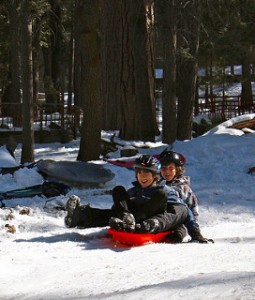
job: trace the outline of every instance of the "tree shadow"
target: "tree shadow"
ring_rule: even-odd
[[[206,274],[201,273],[181,279],[164,282],[155,284],[145,285],[120,291],[116,291],[109,293],[104,293],[104,295],[90,295],[89,299],[125,299],[123,298],[134,299],[142,299],[148,295],[155,295],[155,291],[162,297],[170,297],[172,299],[183,299],[183,297],[186,299],[205,299],[208,297],[215,300],[218,296],[219,286],[223,286],[226,293],[223,296],[227,294],[227,300],[232,291],[238,292],[235,286],[240,286],[240,293],[242,293],[242,285],[248,286],[251,288],[251,295],[253,288],[253,284],[255,277],[255,272],[214,272],[216,273]],[[205,290],[207,295],[201,294],[201,290]],[[189,295],[189,298],[185,298],[185,295]],[[238,294],[238,300],[240,295]],[[88,299],[86,297],[82,299]]]

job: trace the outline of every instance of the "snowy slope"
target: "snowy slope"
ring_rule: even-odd
[[[175,245],[165,244],[153,244],[132,248],[114,243],[106,234],[106,228],[97,228],[81,230],[64,228],[64,211],[53,214],[43,211],[44,199],[37,197],[29,199],[15,199],[7,203],[15,208],[11,211],[15,218],[11,220],[5,220],[10,213],[9,209],[0,209],[1,242],[0,247],[0,287],[0,299],[155,299],[254,299],[255,291],[254,283],[255,277],[255,196],[254,176],[247,173],[248,169],[255,164],[255,134],[238,135],[235,130],[224,133],[219,129],[211,133],[186,142],[176,142],[175,149],[185,155],[187,161],[185,174],[191,176],[191,185],[200,202],[200,221],[202,232],[206,237],[215,239],[215,244],[206,245],[185,243]],[[132,171],[98,161],[115,173],[115,178],[103,189],[74,189],[68,195],[75,194],[81,197],[83,203],[90,202],[93,206],[105,208],[111,206],[111,195],[102,193],[103,190],[111,190],[117,183],[129,188],[134,177]],[[36,159],[75,160],[78,152],[79,140],[69,144],[60,144],[36,145]],[[23,169],[15,173],[14,177],[8,175],[0,176],[1,191],[40,183],[42,179],[34,170]],[[151,149],[140,149],[141,153],[157,154],[166,147],[160,143],[151,144]],[[15,225],[17,231],[13,234],[7,232],[6,223]],[[20,209],[29,206],[30,215],[19,215]],[[21,156],[19,147],[16,156]]]

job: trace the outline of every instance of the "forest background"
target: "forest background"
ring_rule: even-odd
[[[155,68],[163,68],[163,78],[160,88],[162,92],[162,142],[171,144],[176,140],[191,139],[193,118],[197,111],[199,99],[198,89],[203,87],[206,100],[213,98],[213,88],[216,84],[220,85],[231,84],[237,81],[241,82],[241,102],[244,107],[253,107],[252,82],[254,74],[255,20],[255,0],[185,0],[73,0],[2,0],[0,4],[0,84],[1,116],[12,116],[14,125],[22,127],[22,163],[34,161],[34,121],[38,117],[36,108],[40,103],[47,113],[53,113],[62,109],[67,104],[67,113],[73,114],[78,110],[84,113],[80,130],[80,147],[77,160],[85,161],[98,159],[100,155],[101,130],[118,130],[120,139],[127,140],[153,141],[160,134],[156,118],[156,91]],[[238,77],[233,71],[235,65],[242,65],[242,74]],[[198,71],[203,67],[206,76],[198,77]],[[226,66],[231,67],[231,73],[226,73]],[[38,96],[44,94],[43,100]],[[66,103],[64,94],[68,95]]]

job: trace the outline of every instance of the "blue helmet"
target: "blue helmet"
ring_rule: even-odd
[[[134,167],[136,169],[144,169],[149,170],[155,173],[159,174],[160,172],[161,165],[159,161],[159,160],[152,156],[148,155],[143,155],[139,157],[135,160]]]

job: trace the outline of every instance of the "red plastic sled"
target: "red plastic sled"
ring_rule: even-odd
[[[128,169],[133,169],[133,167],[135,160],[118,160],[108,159],[107,161],[112,164],[120,167],[124,167]]]
[[[149,243],[155,243],[164,241],[165,237],[170,234],[174,232],[172,231],[160,232],[155,234],[149,233],[132,233],[121,231],[117,231],[113,229],[109,228],[111,229],[108,229],[108,233],[112,235],[112,239],[119,242],[123,244],[140,246]]]
[[[128,169],[133,169],[133,168],[135,161],[134,159],[121,160],[108,159],[107,161],[112,164],[120,167],[124,167]],[[179,153],[180,156],[183,163],[184,164],[186,163],[186,159],[183,155]],[[152,156],[154,157],[158,159],[159,159],[160,155],[159,154],[156,154]]]

